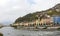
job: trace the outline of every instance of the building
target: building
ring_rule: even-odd
[[[47,18],[49,17],[45,18],[42,18],[40,22],[40,25],[53,25],[53,18],[51,17]]]
[[[43,15],[40,17],[39,16],[37,20],[33,20],[29,22],[24,21],[26,22],[17,23],[14,25],[19,26],[30,27],[32,27],[44,25],[50,25],[48,26],[53,25],[53,17],[48,16],[50,15],[45,14]]]
[[[38,19],[36,23],[41,26],[45,25],[52,26],[53,24],[53,17],[48,16],[50,15],[44,14],[43,14],[41,18],[40,16],[41,20],[39,21]]]
[[[55,24],[60,24],[60,16],[56,16],[58,15],[54,16],[53,15],[53,20]]]

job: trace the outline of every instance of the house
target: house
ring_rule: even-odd
[[[51,17],[48,15],[44,15],[40,22],[40,25],[53,25],[53,17]]]

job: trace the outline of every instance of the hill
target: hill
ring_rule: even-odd
[[[40,15],[47,14],[51,16],[56,15],[60,16],[60,3],[51,8],[44,11],[39,11],[34,13],[30,13],[22,17],[17,18],[15,22],[14,23],[26,22],[32,21],[38,19],[38,17],[40,17]],[[38,15],[38,16],[37,17],[37,15]],[[40,18],[40,19],[41,19],[42,18]]]

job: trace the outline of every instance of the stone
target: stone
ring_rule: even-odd
[[[3,36],[2,32],[1,34],[0,32],[0,36]]]

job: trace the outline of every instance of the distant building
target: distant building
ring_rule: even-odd
[[[46,24],[44,25],[51,25],[49,24],[53,23],[53,18],[51,17],[49,18],[45,18],[41,19],[40,24],[42,25]]]
[[[60,24],[60,16],[53,16],[53,20],[55,24]]]
[[[53,22],[53,17],[50,17],[50,16],[46,14],[46,15],[43,16],[40,22],[40,25],[54,25],[52,24]]]

